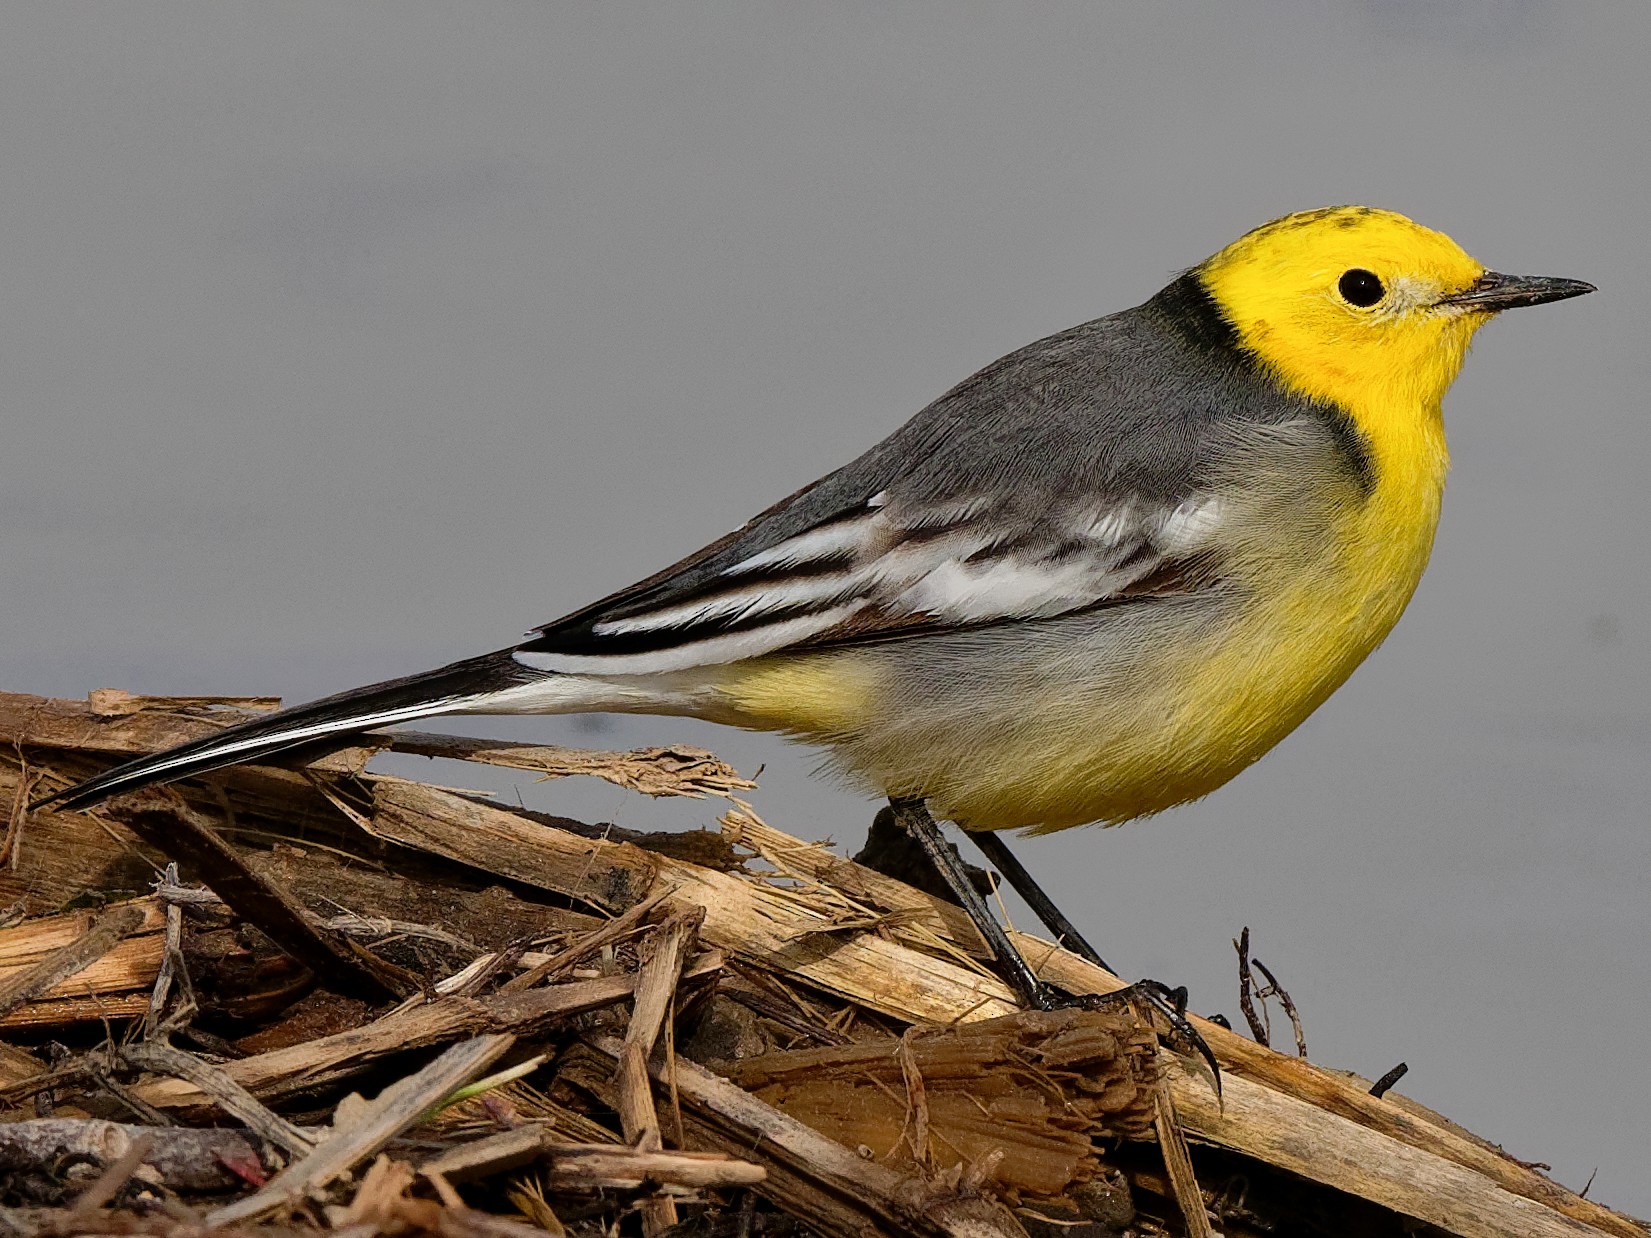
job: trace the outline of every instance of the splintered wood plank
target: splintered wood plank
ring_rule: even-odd
[[[1029,1011],[994,1020],[912,1032],[895,1045],[887,1041],[775,1052],[734,1062],[724,1071],[730,1081],[850,1148],[867,1147],[878,1163],[932,1174],[973,1167],[997,1189],[1054,1197],[1094,1173],[1096,1138],[1150,1139],[1159,1077],[1156,1039],[1127,1006],[1108,1011]],[[920,1133],[914,1121],[913,1080],[920,1080],[924,1120]]]
[[[18,1031],[26,1031],[140,1017],[148,1012],[150,1001],[149,993],[129,993],[89,997],[51,998],[31,1002],[14,1010],[0,1020],[0,1028]]]
[[[1304,1101],[1242,1077],[1228,1077],[1222,1103],[1208,1089],[1185,1080],[1172,1088],[1177,1112],[1187,1130],[1206,1140],[1466,1238],[1579,1238],[1604,1232],[1639,1238],[1645,1234],[1612,1213],[1610,1226],[1595,1226],[1498,1187],[1479,1174],[1442,1157],[1359,1126]]]
[[[635,846],[587,839],[469,799],[420,784],[392,780],[374,785],[374,811],[367,828],[377,837],[430,852],[493,874],[573,898],[616,916],[642,900],[657,878],[656,859]]]
[[[581,749],[550,745],[527,745],[494,740],[417,732],[371,733],[369,738],[398,753],[457,759],[538,773],[544,779],[584,776],[596,777],[618,786],[654,797],[723,795],[756,787],[708,750],[687,746],[645,748],[621,752]]]
[[[36,915],[51,912],[89,890],[139,893],[148,887],[161,862],[159,853],[147,848],[126,826],[76,813],[32,811],[22,825],[18,839],[20,852],[16,863],[0,866],[0,906],[20,905],[25,912]],[[17,787],[16,770],[0,764],[0,804],[10,803]]]
[[[197,697],[165,704],[148,697],[155,707],[138,710],[111,707],[102,712],[89,703],[13,693],[0,693],[0,741],[9,746],[37,747],[130,756],[150,752],[205,736],[252,715],[236,708],[221,709],[202,705]]]
[[[1025,1238],[1025,1231],[1004,1205],[978,1193],[978,1182],[938,1180],[903,1174],[861,1155],[695,1064],[680,1058],[651,1066],[652,1078],[680,1099],[689,1141],[707,1150],[723,1151],[763,1165],[768,1178],[756,1188],[815,1230],[839,1238],[911,1238]],[[617,1063],[624,1045],[613,1038],[595,1037],[588,1042],[592,1052]]]

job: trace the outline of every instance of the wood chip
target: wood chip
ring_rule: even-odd
[[[1190,1151],[1168,1087],[1162,1084],[1153,1089],[1155,1112],[1154,1124],[1167,1175],[1176,1202],[1181,1212],[1188,1238],[1212,1238],[1212,1231],[1206,1205],[1195,1174]]]
[[[110,952],[118,942],[144,925],[151,907],[129,903],[116,906],[94,918],[75,939],[47,953],[31,965],[22,967],[0,981],[0,1020],[24,1005],[41,997],[83,971]],[[156,973],[161,962],[157,955],[154,961]]]
[[[547,1138],[540,1126],[531,1123],[458,1145],[424,1162],[418,1171],[428,1175],[438,1174],[450,1183],[461,1183],[520,1168],[538,1160],[547,1147]]]

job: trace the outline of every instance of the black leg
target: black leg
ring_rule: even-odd
[[[1181,1053],[1195,1053],[1207,1063],[1216,1093],[1220,1095],[1220,1070],[1213,1052],[1186,1017],[1186,989],[1172,989],[1156,981],[1144,980],[1111,994],[1067,997],[1040,981],[1012,942],[971,880],[968,867],[946,843],[939,826],[921,799],[890,800],[890,807],[896,823],[914,839],[992,949],[1006,980],[1022,1006],[1046,1011],[1069,1006],[1097,1009],[1138,998],[1144,999],[1164,1015],[1170,1026],[1168,1041]],[[1042,892],[999,838],[986,835],[971,835],[987,857],[1034,908],[1052,932],[1105,970],[1112,971]]]
[[[983,832],[969,835],[988,862],[996,868],[1023,899],[1062,946],[1107,971],[1117,974],[1099,955],[1043,891],[997,833]]]
[[[955,899],[969,916],[993,952],[1020,1004],[1035,1009],[1052,1009],[1056,1003],[1054,993],[1040,981],[1010,940],[980,893],[976,890],[962,861],[947,845],[939,827],[921,799],[890,800],[895,820],[922,848],[930,862],[945,880]]]

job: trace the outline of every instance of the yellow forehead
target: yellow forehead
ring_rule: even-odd
[[[1269,283],[1275,292],[1304,291],[1333,283],[1344,271],[1357,267],[1375,272],[1389,286],[1412,282],[1445,291],[1462,290],[1476,281],[1485,269],[1448,236],[1423,226],[1398,213],[1362,206],[1337,206],[1297,213],[1272,221],[1244,235],[1203,264],[1200,270],[1211,284],[1226,284],[1242,297],[1241,287]]]

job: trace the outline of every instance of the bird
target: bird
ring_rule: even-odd
[[[516,646],[292,707],[111,769],[43,800],[68,810],[113,794],[433,715],[614,712],[688,716],[782,734],[826,750],[832,768],[889,801],[975,919],[1024,1003],[1052,1001],[985,907],[935,821],[950,820],[1036,889],[995,833],[1129,822],[1208,795],[1259,759],[1309,716],[1391,632],[1421,579],[1436,534],[1448,461],[1441,405],[1478,329],[1500,312],[1594,292],[1580,279],[1505,275],[1488,269],[1447,236],[1390,210],[1340,205],[1286,215],[1249,231],[1138,305],[1026,344],[956,385],[875,446],[673,566],[532,631]]]

